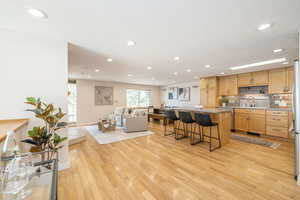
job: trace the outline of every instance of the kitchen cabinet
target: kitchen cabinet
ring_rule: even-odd
[[[252,85],[255,86],[259,86],[268,85],[269,81],[269,76],[268,71],[256,71],[258,72],[254,72],[250,73],[252,74]]]
[[[218,82],[217,77],[208,77],[210,78],[206,78],[200,79],[200,102],[203,107],[217,107],[218,103],[217,105],[218,86]]]
[[[251,85],[251,81],[252,77],[251,73],[245,73],[241,74],[238,74],[238,87],[246,87]]]
[[[270,70],[269,73],[269,93],[273,94],[274,93],[284,93],[286,86],[286,69],[276,69],[274,70]]]
[[[249,114],[245,113],[235,112],[235,129],[242,131],[243,131],[247,132],[249,128],[249,124],[248,120]]]
[[[244,87],[255,86],[259,86],[268,85],[269,79],[268,71],[257,71],[259,72],[254,72],[248,73],[238,74],[238,87]]]
[[[287,111],[267,111],[266,118],[266,124],[267,122],[266,129],[266,135],[279,137],[288,138],[289,121],[290,113]]]
[[[292,93],[293,83],[293,69],[291,68],[281,68],[279,69],[270,70],[269,73],[269,93],[272,94]]]
[[[223,76],[219,77],[219,95],[222,96],[237,96],[238,94],[237,79],[237,75],[232,75],[230,76]]]
[[[266,118],[265,113],[263,114],[259,114],[251,113],[249,116],[249,127],[248,132],[258,133],[261,134],[265,134],[266,132],[266,124],[265,122]]]
[[[266,126],[265,123],[266,119],[265,110],[263,109],[235,109],[235,129],[241,131],[248,132],[252,132],[261,134],[265,134],[266,130]]]

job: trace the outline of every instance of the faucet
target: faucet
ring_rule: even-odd
[[[255,107],[256,106],[255,97],[253,96],[249,96],[250,101],[249,104],[250,107]]]

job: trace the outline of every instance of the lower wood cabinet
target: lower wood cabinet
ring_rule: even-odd
[[[275,136],[279,137],[288,138],[289,132],[288,128],[289,126],[289,112],[287,111],[267,111],[266,116],[266,125],[267,123],[266,130],[266,135]]]
[[[255,114],[251,113],[249,117],[249,132],[252,132],[261,134],[265,134],[266,132],[266,125],[265,121],[266,119],[265,114]]]
[[[276,126],[273,126],[267,125],[267,128],[266,135],[274,136],[279,137],[288,138],[288,128]]]
[[[261,134],[265,134],[266,132],[266,126],[265,122],[266,120],[265,110],[263,109],[235,109],[235,129],[240,131],[257,133]]]
[[[235,109],[235,129],[240,131],[247,132],[251,132],[260,134],[285,138],[289,138],[289,126],[292,121],[292,113],[288,111],[276,111],[260,109]]]

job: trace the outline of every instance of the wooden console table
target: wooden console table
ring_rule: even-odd
[[[166,115],[164,114],[149,113],[148,116],[148,121],[150,121],[150,118],[159,120],[163,120],[164,123],[166,119]]]

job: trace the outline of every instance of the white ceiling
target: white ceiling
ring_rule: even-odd
[[[70,78],[88,78],[98,80],[105,80],[154,85],[165,85],[174,82],[183,82],[193,80],[196,75],[200,77],[219,74],[220,72],[233,73],[229,67],[277,58],[286,57],[291,63],[297,56],[298,50],[297,33],[300,27],[300,0],[191,0],[187,1],[177,0],[89,0],[82,1],[66,0],[2,0],[0,4],[0,28],[12,29],[46,35],[70,42],[69,56],[70,68]],[[40,8],[50,16],[46,19],[35,19],[26,13],[26,7]],[[264,32],[257,31],[257,26],[263,23],[272,23],[273,25],[270,29]],[[250,68],[254,70],[283,66],[282,63],[263,67]],[[271,51],[277,48],[285,48],[283,53],[275,54]],[[127,46],[127,40],[134,40],[137,44],[131,47]],[[172,59],[178,55],[180,59],[177,63]],[[207,69],[203,66],[209,63],[212,67]],[[105,60],[109,57],[114,61],[109,63]],[[152,70],[147,70],[146,66],[152,66]],[[94,72],[96,68],[100,69],[99,73]],[[178,72],[178,76],[173,75],[174,71]],[[129,72],[133,77],[128,77]],[[190,73],[185,71],[191,69]],[[244,71],[233,71],[236,73]]]

